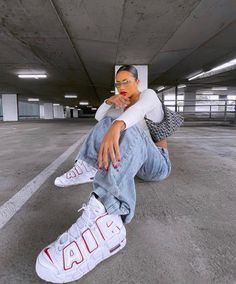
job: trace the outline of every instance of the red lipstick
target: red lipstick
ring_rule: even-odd
[[[121,91],[120,94],[124,96],[128,93],[124,91]]]

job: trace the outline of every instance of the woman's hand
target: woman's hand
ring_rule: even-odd
[[[164,140],[161,140],[155,143],[156,145],[156,146],[160,147],[165,148],[167,149],[168,147],[167,143],[167,139],[162,139]]]
[[[115,104],[116,106],[124,109],[125,108],[131,103],[130,99],[122,95],[118,95],[120,94],[112,96],[110,98],[106,100],[106,103],[112,105],[110,104]]]
[[[117,169],[117,161],[119,162],[120,161],[120,157],[119,144],[120,133],[125,127],[125,123],[122,121],[115,121],[111,126],[104,137],[101,143],[98,155],[98,165],[99,169],[101,169],[103,165],[105,169],[108,170],[109,163],[108,159],[108,155],[110,155],[111,161],[115,169],[116,167]]]

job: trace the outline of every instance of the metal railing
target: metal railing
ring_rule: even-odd
[[[175,100],[164,100],[164,104],[171,109],[180,113],[186,118],[205,119],[214,119],[227,121],[225,120],[230,120],[236,121],[236,100],[232,100],[228,99],[229,100],[177,100],[177,105]]]

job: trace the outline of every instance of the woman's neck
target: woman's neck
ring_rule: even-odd
[[[131,101],[131,105],[138,101],[140,96],[141,92],[137,91],[138,92],[134,94],[129,97]]]

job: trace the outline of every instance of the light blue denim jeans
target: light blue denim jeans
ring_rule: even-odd
[[[99,171],[97,158],[101,142],[104,136],[112,124],[113,118],[106,116],[95,125],[89,133],[82,145],[76,159],[80,159],[85,161],[89,164],[98,169],[93,182],[93,191],[90,195],[94,192],[99,196],[101,201],[109,214],[119,214],[125,224],[129,223],[132,219],[134,215],[136,202],[136,192],[134,178],[136,175],[144,181],[160,181],[168,177],[171,171],[171,163],[169,159],[169,154],[167,149],[156,146],[152,140],[148,137],[143,129],[136,125],[132,126],[121,133],[119,144],[121,159],[118,163],[118,167],[114,168],[109,157],[109,163],[108,172],[104,168]]]

